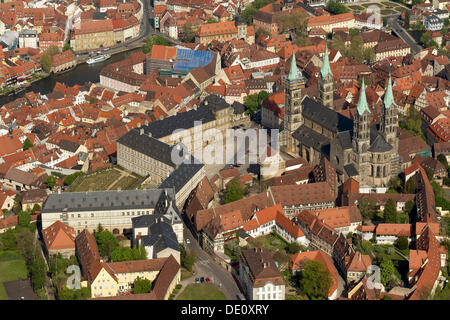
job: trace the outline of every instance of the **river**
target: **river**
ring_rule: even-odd
[[[23,91],[16,95],[8,96],[0,96],[0,106],[15,100],[16,99],[24,96],[26,92],[32,91],[37,93],[46,94],[52,91],[57,82],[63,83],[68,86],[81,85],[87,82],[95,83],[100,81],[99,74],[103,67],[107,65],[124,59],[132,53],[140,49],[136,49],[116,54],[109,59],[105,61],[90,65],[85,63],[79,65],[73,70],[62,74],[52,75],[44,79],[38,81],[34,83],[24,91]]]

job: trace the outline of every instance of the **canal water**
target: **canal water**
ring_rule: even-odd
[[[109,59],[105,61],[93,64],[84,63],[79,65],[73,70],[62,74],[52,75],[46,78],[31,84],[32,85],[16,95],[8,96],[0,96],[0,106],[15,100],[16,99],[24,96],[26,92],[32,91],[37,93],[46,94],[52,91],[57,82],[63,83],[68,86],[81,85],[87,82],[95,83],[100,81],[99,73],[101,72],[102,68],[111,63],[123,60],[132,53],[141,49],[135,49],[129,51],[116,54]]]

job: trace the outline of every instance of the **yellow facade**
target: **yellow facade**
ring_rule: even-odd
[[[114,45],[114,31],[108,31],[96,33],[79,34],[75,35],[75,44],[74,51],[81,51],[97,49],[110,47]]]

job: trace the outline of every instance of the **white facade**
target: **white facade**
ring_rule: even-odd
[[[246,293],[248,300],[285,300],[285,285],[275,285],[271,282],[267,281],[264,286],[260,287],[253,287],[249,278],[248,273],[249,272],[247,267],[240,264],[240,268],[239,272],[241,284],[242,284]]]

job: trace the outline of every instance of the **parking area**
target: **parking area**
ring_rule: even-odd
[[[24,279],[26,280],[20,280],[5,282],[3,284],[5,288],[8,298],[8,300],[38,300],[38,296],[34,293],[29,279]]]

